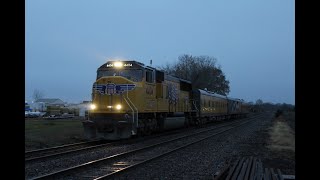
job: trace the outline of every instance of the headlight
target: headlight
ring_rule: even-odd
[[[123,63],[121,62],[115,62],[114,65],[114,67],[119,68],[123,66]]]
[[[119,110],[123,107],[119,104],[120,105],[116,105],[116,109]]]
[[[95,104],[91,104],[90,106],[91,110],[92,110],[96,109],[96,105]]]

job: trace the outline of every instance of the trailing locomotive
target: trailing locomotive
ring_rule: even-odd
[[[91,109],[88,113],[88,119],[83,122],[84,130],[86,138],[91,139],[105,139],[112,140],[129,138],[134,135],[141,134],[149,134],[157,131],[184,126],[189,126],[203,124],[209,121],[226,119],[245,116],[248,112],[248,108],[243,100],[230,98],[204,90],[198,89],[193,89],[190,81],[184,80],[164,73],[164,72],[136,61],[109,61],[98,68],[96,81],[93,83],[92,92],[92,102]]]

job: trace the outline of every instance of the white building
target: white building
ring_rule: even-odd
[[[42,112],[47,110],[47,106],[58,106],[63,107],[65,104],[65,102],[60,99],[56,98],[42,98],[44,99],[39,99],[30,104],[30,106],[33,110],[34,111],[38,111]]]
[[[92,102],[88,101],[83,101],[82,103],[76,104],[71,104],[67,105],[67,108],[72,109],[79,109],[79,116],[81,117],[85,117],[86,110],[87,112],[90,108],[90,103]]]

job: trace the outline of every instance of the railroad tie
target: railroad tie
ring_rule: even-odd
[[[241,157],[243,158],[238,157],[233,163],[226,163],[226,165],[215,173],[214,180],[290,180],[295,179],[295,175],[283,175],[279,169],[268,168],[264,168],[262,162],[260,158],[249,156],[251,157]]]

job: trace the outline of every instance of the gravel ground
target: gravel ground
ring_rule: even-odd
[[[233,131],[232,133],[220,135],[201,142],[163,157],[157,160],[148,163],[141,167],[136,168],[124,173],[119,179],[212,179],[215,172],[228,160],[233,159],[239,156],[255,156],[261,158],[264,167],[280,168],[284,174],[295,174],[295,157],[294,148],[278,148],[275,144],[275,140],[271,138],[272,134],[276,128],[275,124],[279,124],[279,120],[274,120],[274,113],[269,113],[259,120],[250,123]],[[26,170],[25,174],[26,178],[32,177],[57,170],[68,166],[83,163],[113,154],[123,152],[130,149],[137,148],[140,143],[126,145],[119,147],[108,148],[98,151],[97,150],[88,152],[71,157],[66,157],[58,158],[49,162],[41,162],[31,165],[26,165]],[[147,144],[146,140],[143,144]]]
[[[269,113],[259,120],[250,123],[233,131],[232,133],[220,135],[201,142],[194,145],[161,158],[146,164],[142,167],[139,167],[123,173],[119,179],[212,179],[215,172],[219,170],[224,164],[228,160],[234,159],[239,156],[253,156],[261,158],[264,167],[280,168],[283,174],[295,174],[295,151],[282,149],[278,150],[270,149],[269,146],[273,144],[269,137],[273,126],[277,121],[274,120],[274,113]]]
[[[165,139],[170,139],[177,136],[177,134],[172,134],[161,138],[153,139],[153,138],[142,141],[135,143],[126,144],[122,145],[118,145],[111,147],[109,146],[95,149],[81,152],[75,155],[68,155],[56,157],[50,160],[31,163],[27,163],[25,166],[25,178],[31,178],[35,177],[56,171],[66,168],[89,162],[97,159],[110,156],[119,153],[127,151],[138,148],[145,145],[152,144],[163,141]],[[205,128],[197,129],[192,129],[180,133],[184,135],[195,131],[204,130]],[[225,124],[218,124],[214,127],[219,127]]]
[[[186,144],[206,137],[215,133],[215,132],[219,132],[224,129],[228,129],[230,127],[225,127],[223,128],[219,128],[219,130],[214,130],[209,132],[203,133],[172,142],[164,144],[160,146],[154,147],[153,148],[146,151],[143,151],[137,152],[133,154],[128,157],[124,157],[120,159],[113,160],[108,162],[104,162],[103,165],[101,164],[95,167],[91,167],[89,171],[85,170],[83,170],[80,172],[76,173],[77,177],[74,176],[72,179],[82,179],[80,178],[86,176],[95,177],[99,177],[99,175],[104,175],[104,174],[113,172],[113,170],[109,171],[111,169],[118,169],[119,165],[126,164],[131,165],[129,164],[134,164],[143,160],[168,152],[168,150],[174,149],[178,147],[180,147]],[[66,177],[61,178],[66,180]],[[116,165],[113,164],[118,164]]]

